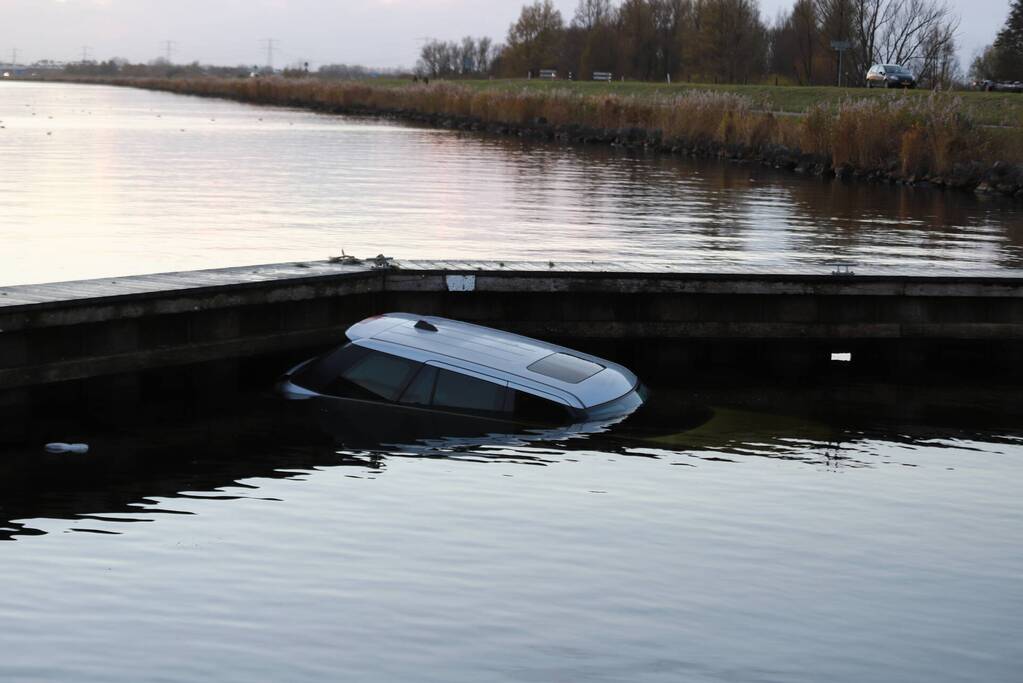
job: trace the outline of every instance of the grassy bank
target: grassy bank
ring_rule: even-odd
[[[926,100],[932,93],[927,90],[896,90],[855,88],[722,84],[676,84],[633,82],[582,82],[527,80],[467,80],[459,83],[477,90],[527,90],[541,92],[552,90],[563,90],[584,95],[598,95],[611,94],[647,99],[671,97],[695,90],[741,95],[750,99],[760,108],[791,114],[803,114],[812,107],[823,104],[836,106],[848,99],[877,99],[904,98],[911,101]],[[1017,93],[966,91],[955,93],[963,113],[980,126],[1023,127],[1023,96]]]
[[[712,89],[615,83],[612,91],[607,84],[562,84],[489,81],[425,84],[361,82],[329,82],[317,80],[205,78],[201,79],[123,79],[105,82],[179,93],[230,98],[255,103],[303,107],[336,112],[373,112],[425,117],[441,125],[482,128],[578,141],[615,142],[696,154],[740,157],[786,167],[888,179],[921,180],[963,188],[988,187],[1008,194],[1023,189],[1023,177],[1016,165],[1023,160],[1023,132],[1010,128],[990,128],[979,125],[962,95],[872,91],[869,96],[820,98],[793,116],[732,87]]]

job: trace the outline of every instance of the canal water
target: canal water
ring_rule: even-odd
[[[178,374],[141,394],[36,416],[34,444],[6,449],[0,466],[0,547],[0,680],[23,681],[436,681],[440,683],[551,681],[889,682],[1017,681],[1023,659],[1023,495],[1023,411],[1015,388],[858,385],[654,387],[651,403],[666,420],[629,421],[588,438],[556,432],[451,436],[395,434],[386,419],[352,428],[337,405],[281,402],[262,392],[181,402],[152,402],[153,394],[181,382]],[[88,455],[43,454],[40,443],[58,437],[90,444]]]
[[[1023,266],[1023,214],[1022,203],[939,191],[825,181],[759,167],[620,152],[601,147],[573,148],[282,109],[110,87],[0,82],[0,285],[311,259],[340,254],[421,258],[632,261],[781,267],[847,260],[875,267],[1005,269]]]
[[[57,398],[27,408],[6,402],[0,434],[0,680],[114,683],[285,680],[488,682],[664,681],[816,683],[1018,681],[1023,670],[1023,412],[1017,386],[905,386],[837,380],[797,386],[758,382],[669,382],[648,370],[657,419],[621,424],[597,434],[407,435],[371,425],[350,425],[328,404],[282,404],[268,392],[284,361],[269,359],[243,369],[210,366],[54,389]],[[932,191],[834,183],[752,167],[630,155],[603,149],[573,149],[145,92],[96,87],[0,83],[0,284],[324,257],[344,250],[362,256],[684,261],[699,265],[813,265],[840,258],[896,268],[1011,270],[1023,264],[1021,213],[1014,203]],[[88,454],[45,454],[47,441],[85,441]]]

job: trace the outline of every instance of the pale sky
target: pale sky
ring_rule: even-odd
[[[488,35],[502,43],[509,24],[517,17],[524,0],[0,0],[0,62],[10,60],[12,49],[17,48],[19,63],[41,59],[78,60],[87,45],[90,58],[124,57],[134,61],[145,61],[164,54],[163,40],[175,40],[173,60],[223,64],[265,64],[266,54],[261,39],[276,39],[275,66],[307,60],[314,66],[336,62],[383,67],[414,66],[422,38],[457,39],[465,35]],[[965,68],[975,52],[993,39],[1008,13],[1008,0],[953,0],[949,2],[961,16],[960,55]],[[780,8],[792,5],[791,0],[760,0],[763,18],[772,20]],[[578,0],[554,0],[568,22]]]

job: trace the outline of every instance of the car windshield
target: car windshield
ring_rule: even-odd
[[[886,72],[899,75],[909,75],[908,69],[898,65],[886,65],[885,68]]]

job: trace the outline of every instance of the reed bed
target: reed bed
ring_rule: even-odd
[[[246,102],[349,112],[407,113],[468,119],[488,125],[578,127],[608,131],[637,129],[659,138],[665,146],[727,150],[733,154],[763,157],[767,154],[810,155],[829,163],[833,168],[903,177],[925,178],[947,175],[959,164],[991,163],[1006,147],[995,148],[985,129],[974,124],[961,100],[952,94],[934,93],[927,97],[854,98],[811,106],[804,115],[781,114],[747,96],[718,90],[694,90],[654,97],[608,93],[590,94],[567,88],[480,89],[451,83],[417,84],[377,84],[362,82],[328,82],[312,79],[255,78],[186,78],[178,79],[116,79],[107,83],[196,95],[229,98]],[[1020,157],[1001,160],[1019,163]]]

